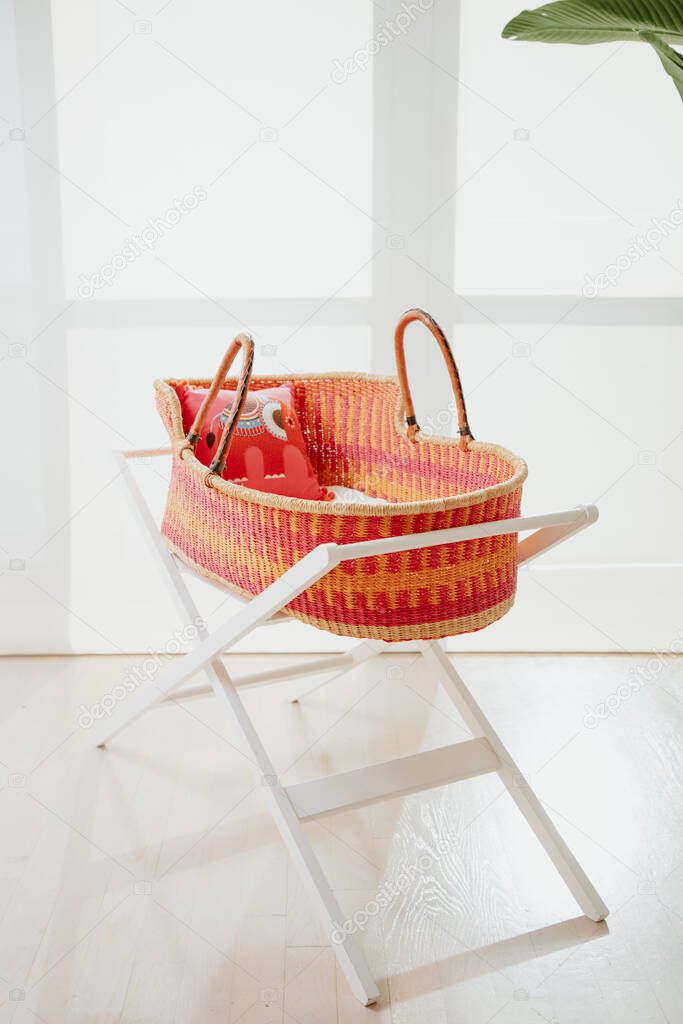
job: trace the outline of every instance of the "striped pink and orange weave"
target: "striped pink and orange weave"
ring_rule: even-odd
[[[350,542],[410,534],[518,516],[526,467],[520,458],[495,445],[454,438],[432,437],[406,429],[406,400],[397,379],[362,375],[325,375],[251,378],[250,390],[289,384],[312,464],[323,486],[344,485],[388,502],[382,505],[318,502],[266,494],[214,477],[207,487],[208,470],[187,447],[174,380],[155,382],[157,406],[174,448],[172,475],[162,529],[172,551],[202,574],[248,597],[259,593],[318,544]],[[506,535],[344,562],[282,609],[285,613],[338,635],[393,641],[437,638],[481,629],[502,616],[513,604],[516,586],[517,535]],[[207,388],[210,381],[182,381]]]

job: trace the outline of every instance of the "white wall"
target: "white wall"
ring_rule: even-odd
[[[626,253],[631,241],[679,206],[683,139],[680,100],[655,58],[639,46],[545,47],[502,41],[499,30],[519,5],[508,2],[445,4],[414,11],[407,29],[342,83],[330,77],[337,61],[367,54],[374,33],[405,9],[395,0],[382,11],[360,2],[333,8],[307,2],[293,11],[271,2],[236,11],[201,0],[189,15],[182,2],[132,16],[122,5],[53,2],[55,84],[32,34],[26,13],[16,38],[31,38],[30,58],[14,71],[16,123],[27,126],[15,189],[32,180],[34,206],[53,190],[52,218],[23,226],[32,292],[40,301],[37,327],[17,322],[19,335],[29,338],[53,317],[39,374],[19,358],[0,362],[5,405],[26,386],[54,450],[2,533],[6,568],[0,587],[11,605],[3,650],[142,650],[165,645],[174,616],[140,541],[105,453],[111,447],[144,446],[164,439],[152,403],[151,382],[156,376],[211,374],[228,339],[246,323],[257,339],[257,368],[263,372],[387,369],[394,320],[408,305],[427,305],[453,336],[476,435],[514,448],[530,463],[525,509],[538,512],[595,500],[602,510],[599,524],[522,575],[518,605],[500,624],[456,643],[468,649],[642,649],[668,647],[682,626],[683,415],[680,410],[683,230],[676,227],[642,259],[634,260],[595,298],[583,293],[585,283]],[[207,197],[100,290],[82,288],[127,242],[198,186]],[[435,414],[448,400],[438,354],[415,343],[410,354],[421,412]],[[279,649],[333,649],[341,642],[299,625],[268,633]],[[165,469],[142,464],[136,470],[159,509],[163,502]],[[214,593],[207,605],[223,615],[229,606]],[[18,149],[5,144],[0,158],[18,160]],[[24,572],[8,571],[18,557],[26,561]],[[28,617],[27,596],[43,603]],[[34,0],[35,17],[46,18],[45,6]]]

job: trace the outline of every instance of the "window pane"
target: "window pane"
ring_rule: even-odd
[[[595,526],[545,556],[545,562],[576,563],[672,565],[683,561],[683,538],[680,527],[683,510],[683,432],[681,428],[679,385],[683,371],[683,358],[678,327],[515,324],[459,325],[458,355],[472,429],[478,439],[500,443],[521,455],[529,465],[529,477],[524,486],[524,506],[530,513],[597,503],[601,517]]]
[[[370,181],[371,75],[360,70],[338,85],[332,78],[334,62],[362,46],[371,32],[370,7],[358,1],[344,7],[331,32],[329,9],[311,2],[292,8],[270,1],[239,8],[198,0],[189,11],[183,0],[172,0],[154,16],[132,15],[125,6],[108,2],[91,5],[54,0],[55,46],[58,106],[37,125],[35,149],[40,153],[40,133],[58,116],[67,298],[196,298],[199,293],[248,297],[369,293],[370,271],[361,269],[371,256]]]
[[[458,95],[458,188],[455,205],[456,229],[455,290],[467,294],[596,294],[607,296],[683,295],[683,242],[680,168],[683,162],[683,136],[679,130],[681,102],[676,90],[649,47],[636,43],[593,46],[556,46],[503,40],[500,35],[505,22],[522,8],[521,0],[501,0],[489,4],[463,0],[459,76],[464,84]],[[604,282],[598,276],[610,268]]]

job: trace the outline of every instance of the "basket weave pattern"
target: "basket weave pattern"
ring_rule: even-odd
[[[180,406],[172,381],[155,383],[158,409],[174,446],[172,476],[162,530],[172,550],[199,572],[247,596],[256,595],[319,543],[344,543],[423,532],[518,516],[526,468],[521,459],[496,446],[469,441],[465,448],[457,438],[407,437],[401,393],[397,379],[341,375],[287,377],[312,463],[322,485],[342,484],[391,503],[380,506],[308,501],[265,494],[216,478],[207,486],[208,471],[189,450],[181,452],[185,441]],[[516,535],[506,535],[343,562],[283,609],[285,613],[340,635],[391,641],[437,638],[480,629],[501,617],[512,606],[516,585]],[[250,390],[276,386],[283,378],[254,377]],[[205,387],[211,382],[196,380],[183,382]]]

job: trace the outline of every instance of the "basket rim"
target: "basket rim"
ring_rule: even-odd
[[[205,378],[174,377],[154,380],[154,391],[170,400],[173,451],[173,458],[180,458],[189,471],[205,482],[209,475],[214,477],[211,489],[242,501],[288,511],[305,512],[323,515],[378,517],[438,512],[477,505],[521,488],[528,474],[528,467],[523,459],[502,446],[490,442],[470,441],[467,446],[468,450],[491,452],[506,461],[514,470],[509,480],[447,498],[426,499],[412,502],[388,502],[374,505],[334,501],[319,501],[264,492],[233,483],[211,474],[208,467],[203,465],[191,450],[180,456],[178,448],[185,440],[180,402],[174,385],[183,384],[198,387],[209,387],[212,380]],[[406,426],[402,415],[403,403],[397,377],[362,373],[329,372],[327,373],[276,375],[254,375],[251,379],[252,384],[261,383],[265,386],[285,385],[290,381],[350,380],[394,385],[398,391],[394,412],[394,428],[400,436],[407,440]],[[412,443],[460,448],[460,438],[422,434],[419,430]],[[227,377],[226,384],[235,383],[235,378]]]

